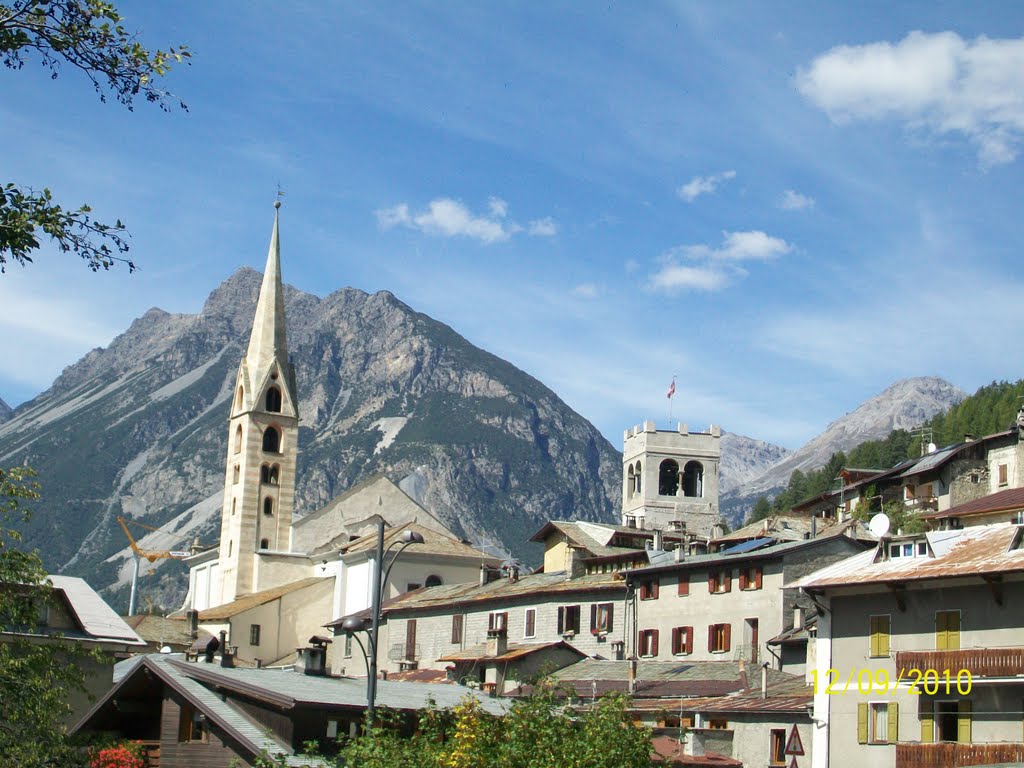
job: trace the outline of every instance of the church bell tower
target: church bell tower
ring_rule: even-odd
[[[281,276],[279,238],[279,201],[277,201],[269,251],[247,351],[241,362],[231,403],[219,560],[222,587],[219,603],[227,603],[240,596],[259,590],[261,555],[289,550],[297,463],[298,409],[294,369],[288,355],[283,288]]]

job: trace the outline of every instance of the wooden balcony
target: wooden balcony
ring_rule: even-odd
[[[895,659],[897,671],[903,670],[904,678],[912,670],[919,670],[922,674],[929,670],[936,670],[942,678],[947,669],[953,679],[960,670],[968,670],[973,678],[998,677],[1006,677],[1024,675],[1024,647],[1006,647],[1004,648],[980,648],[949,651],[897,651]]]
[[[937,743],[900,743],[896,744],[895,768],[953,768],[960,766],[990,765],[1004,763],[1019,763],[1024,761],[1024,743],[966,743],[941,742]]]
[[[139,741],[138,743],[142,746],[147,768],[160,768],[160,756],[161,746],[160,741],[156,740],[150,741]]]

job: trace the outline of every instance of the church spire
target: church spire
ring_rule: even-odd
[[[265,271],[259,296],[246,358],[246,366],[251,377],[250,386],[258,386],[260,377],[264,376],[275,359],[282,370],[287,370],[288,355],[283,288],[281,274],[279,236],[279,217],[280,201],[275,201],[275,217]]]

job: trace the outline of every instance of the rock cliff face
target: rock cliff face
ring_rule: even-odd
[[[829,425],[825,431],[795,451],[781,458],[759,475],[732,486],[722,497],[722,509],[737,522],[760,494],[773,494],[787,485],[790,476],[794,470],[807,471],[823,467],[834,452],[850,450],[865,441],[883,439],[894,429],[913,429],[963,399],[966,393],[943,379],[936,377],[918,377],[900,380]]]
[[[765,441],[723,431],[721,439],[720,495],[724,496],[763,474],[769,467],[780,461],[791,453],[788,449]]]
[[[10,418],[13,412],[13,410],[7,403],[0,399],[0,423],[2,423]]]
[[[524,541],[550,517],[616,521],[621,456],[592,425],[565,405],[551,390],[508,363],[473,346],[448,327],[414,311],[386,291],[371,295],[345,288],[322,299],[286,287],[289,342],[298,378],[301,418],[297,513],[310,512],[372,473],[382,471],[457,532],[476,541],[502,544],[516,555],[537,559]],[[164,548],[181,547],[197,535],[209,542],[216,540],[227,442],[228,399],[249,332],[261,275],[244,268],[215,289],[199,315],[179,315],[152,308],[105,349],[96,349],[65,370],[48,391],[19,407],[0,427],[0,466],[27,461],[38,470],[45,495],[26,531],[27,545],[40,548],[49,568],[88,577],[97,588],[123,582],[126,539],[115,518],[124,514],[169,532]],[[180,567],[162,570],[165,605],[186,588]]]

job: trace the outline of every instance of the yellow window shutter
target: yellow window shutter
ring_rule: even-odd
[[[918,707],[928,707],[928,709],[920,711],[921,734],[920,741],[923,743],[930,743],[934,742],[934,714],[931,708],[931,703],[920,701]]]
[[[960,650],[960,631],[961,617],[959,612],[949,612],[947,620],[947,643],[946,650]]]
[[[958,730],[957,741],[961,743],[971,743],[971,733],[972,705],[971,701],[960,700],[958,708]]]
[[[857,719],[858,743],[862,744],[866,744],[868,740],[868,704],[863,702],[858,704]]]
[[[935,646],[937,650],[947,650],[947,633],[946,628],[947,624],[946,620],[947,616],[946,612],[938,611],[935,615]]]
[[[887,726],[889,743],[896,743],[898,740],[898,702],[890,702],[888,705],[888,721]]]
[[[882,616],[879,622],[879,643],[878,656],[888,656],[890,649],[890,625],[888,616]]]

